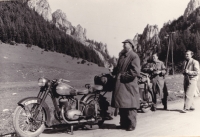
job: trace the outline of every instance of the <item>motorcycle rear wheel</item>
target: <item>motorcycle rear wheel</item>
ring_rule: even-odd
[[[38,114],[36,118],[34,120],[33,116],[34,112],[34,107],[36,107],[39,105],[35,103],[32,103],[24,107],[20,106],[18,106],[15,110],[13,118],[13,124],[15,131],[16,129],[17,134],[21,136],[22,137],[36,137],[38,136],[44,131],[45,127],[45,123],[46,117],[44,108],[41,108],[41,109]]]
[[[97,121],[97,124],[99,128],[102,126],[105,120],[104,121],[105,114],[104,116],[103,110],[100,106],[99,102],[93,99],[89,101],[89,104],[96,104],[97,108],[97,114],[94,115],[98,115],[96,116],[100,118],[101,119]]]
[[[147,102],[146,105],[141,106],[141,108],[142,112],[146,113],[150,110],[152,105],[149,105],[149,102],[150,104],[153,100],[152,101],[152,97],[151,93],[148,92],[147,98]]]

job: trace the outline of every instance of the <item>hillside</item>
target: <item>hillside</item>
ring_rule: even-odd
[[[37,81],[39,77],[43,76],[50,79],[59,78],[69,79],[74,86],[79,87],[83,86],[87,83],[92,83],[94,76],[103,73],[107,73],[108,69],[99,66],[93,63],[87,61],[83,64],[81,64],[82,59],[73,58],[69,56],[51,51],[47,52],[40,48],[36,46],[32,46],[31,48],[27,48],[25,44],[11,45],[3,43],[0,46],[0,64],[1,68],[0,75],[0,82],[18,82]]]
[[[68,14],[72,14],[70,13],[65,13],[60,9],[58,9],[52,13],[52,11],[49,3],[48,0],[28,0],[27,3],[28,7],[33,10],[37,12],[40,15],[47,21],[54,24],[59,30],[67,34],[79,42],[88,47],[92,49],[97,54],[101,61],[103,66],[108,68],[111,64],[110,59],[111,58],[107,51],[107,44],[103,44],[102,42],[97,42],[93,43],[94,40],[88,40],[91,38],[87,38],[87,29],[82,27],[80,23],[76,26],[73,25],[67,17]]]
[[[170,45],[173,46],[174,60],[175,64],[177,64],[183,61],[184,57],[184,53],[186,49],[192,50],[195,54],[194,58],[195,58],[200,61],[200,51],[199,53],[200,47],[200,34],[199,36],[200,30],[200,7],[193,11],[185,20],[183,16],[181,16],[176,20],[172,21],[171,23],[165,24],[161,30],[159,35],[161,40],[162,51],[163,55],[167,53],[167,45],[169,44],[169,40],[164,38],[166,37],[164,36],[169,35],[170,37]],[[169,53],[169,60],[171,60],[171,49]],[[164,56],[161,57],[164,59]]]
[[[173,54],[173,60],[175,67],[175,72],[180,72],[182,68],[182,64],[184,60],[185,52],[187,50],[192,50],[194,53],[194,58],[200,61],[200,6],[200,0],[191,0],[188,4],[183,15],[172,21],[168,21],[167,23],[164,23],[163,27],[159,30],[157,25],[150,25],[148,24],[144,29],[143,33],[141,34],[136,34],[134,38],[134,39],[137,43],[138,49],[138,53],[141,59],[143,65],[144,64],[151,58],[150,58],[153,52],[157,52],[160,53],[159,59],[165,62],[166,62],[168,56],[168,63],[167,65],[169,70],[173,69],[172,68],[172,52]]]
[[[10,41],[14,41],[18,43],[22,43],[29,44],[29,46],[34,45],[36,45],[46,51],[54,51],[60,53],[61,53],[72,56],[72,57],[81,58],[97,64],[100,66],[104,65],[102,61],[99,57],[95,52],[94,50],[84,45],[56,27],[55,24],[51,23],[47,21],[40,15],[35,11],[29,8],[26,2],[24,3],[23,3],[19,1],[8,1],[6,2],[0,2],[0,40],[6,43],[10,43]]]

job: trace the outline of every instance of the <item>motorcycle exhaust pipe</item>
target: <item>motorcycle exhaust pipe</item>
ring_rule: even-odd
[[[64,110],[62,108],[61,112],[63,119],[67,124],[76,124],[90,122],[94,122],[96,120],[94,118],[86,120],[73,121],[69,121],[65,118],[64,114]]]

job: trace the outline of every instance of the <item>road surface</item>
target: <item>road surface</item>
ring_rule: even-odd
[[[169,103],[168,107],[170,111],[166,111],[162,110],[162,105],[158,105],[158,109],[155,113],[150,111],[147,113],[138,113],[137,121],[137,126],[135,130],[133,131],[127,131],[120,129],[116,129],[116,125],[119,125],[119,115],[116,117],[113,116],[113,120],[106,121],[101,129],[97,128],[97,126],[94,126],[92,130],[85,130],[81,129],[81,128],[75,131],[74,130],[74,135],[70,135],[66,130],[65,128],[51,129],[47,129],[39,136],[42,137],[76,137],[145,137],[166,136],[200,136],[200,98],[198,97],[196,98],[195,99],[195,106],[196,110],[192,112],[183,113],[182,114],[180,110],[183,108],[183,100],[179,101],[171,102]]]

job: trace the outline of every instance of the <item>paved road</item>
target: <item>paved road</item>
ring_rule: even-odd
[[[98,129],[95,125],[92,130],[85,130],[79,129],[75,131],[74,130],[74,135],[70,135],[70,134],[66,132],[66,129],[56,129],[58,130],[49,129],[45,130],[43,134],[40,135],[40,137],[64,137],[68,136],[79,137],[139,137],[166,136],[200,136],[200,98],[198,97],[199,98],[195,98],[195,102],[196,110],[192,112],[184,113],[180,113],[181,108],[182,110],[183,104],[183,100],[181,101],[177,101],[169,104],[169,107],[170,111],[163,111],[162,109],[162,105],[158,106],[159,111],[158,109],[156,112],[140,113],[138,115],[138,121],[136,129],[133,131],[128,131],[116,129],[116,125],[119,125],[119,116],[115,117],[114,118],[113,120],[105,121],[105,122],[102,129]]]

